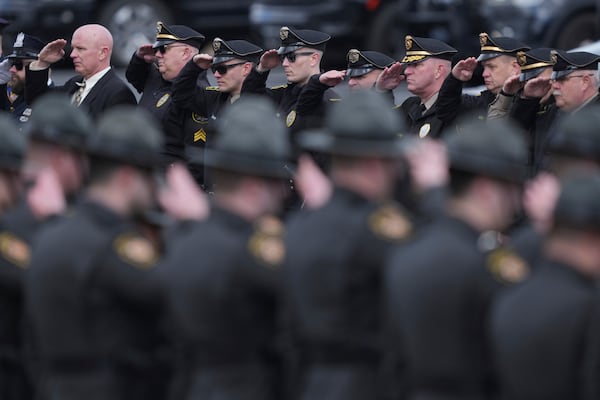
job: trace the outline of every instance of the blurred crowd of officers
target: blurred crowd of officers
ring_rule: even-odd
[[[480,56],[454,61],[457,50],[438,39],[405,36],[406,55],[399,61],[372,50],[348,50],[346,69],[322,72],[320,62],[330,36],[324,32],[281,27],[279,49],[265,50],[246,40],[213,39],[211,54],[204,53],[205,37],[188,26],[157,23],[156,42],[140,46],[131,58],[125,77],[142,97],[138,99],[110,66],[112,35],[103,25],[82,25],[72,34],[70,55],[76,75],[61,86],[51,81],[50,66],[65,57],[66,39],[45,42],[21,32],[0,67],[2,85],[0,125],[0,399],[29,399],[368,400],[600,399],[600,156],[599,55],[527,46],[514,38],[479,35]],[[463,94],[463,86],[481,65],[486,89],[478,96]],[[288,84],[269,88],[266,83],[270,70],[282,66]],[[404,83],[412,96],[396,106],[393,90]],[[341,97],[334,88],[346,80],[349,93]],[[209,68],[218,86],[208,85]]]

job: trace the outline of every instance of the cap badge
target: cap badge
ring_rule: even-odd
[[[489,38],[487,33],[480,33],[479,37],[480,41],[480,46],[484,47],[487,43]]]
[[[282,27],[280,30],[280,39],[282,40],[286,40],[288,38],[289,32],[289,28],[285,27]]]
[[[360,53],[359,51],[355,49],[351,49],[348,53],[348,61],[351,63],[356,63],[359,59]]]
[[[557,52],[554,50],[552,50],[551,53],[551,59],[553,64],[557,63],[558,59]]]
[[[156,25],[157,34],[161,32],[163,29],[163,23],[160,21],[158,21]]]
[[[527,62],[527,57],[525,53],[526,52],[520,51],[517,53],[518,62],[520,66],[525,66]]]
[[[406,50],[410,50],[411,49],[413,44],[413,40],[411,36],[409,35],[408,34],[405,38],[405,46]]]
[[[213,50],[216,52],[220,49],[222,41],[221,39],[217,38],[215,38],[213,42]]]
[[[23,32],[20,32],[17,36],[13,47],[17,48],[18,47],[23,47],[23,43],[25,36]]]

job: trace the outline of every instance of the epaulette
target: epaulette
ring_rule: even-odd
[[[255,224],[255,230],[248,242],[248,248],[251,254],[262,264],[271,268],[275,268],[281,265],[285,256],[285,248],[283,240],[284,227],[281,221],[275,217],[271,216],[267,216],[259,219]]]
[[[370,230],[377,236],[387,240],[398,241],[405,239],[410,235],[413,229],[412,223],[409,219],[397,205],[393,204],[387,204],[380,207],[371,213],[368,218],[368,225]]]
[[[217,86],[208,86],[204,88],[206,89],[204,90],[211,91],[220,91],[220,88]]]
[[[157,252],[151,242],[147,239],[139,235],[131,233],[127,233],[117,236],[113,242],[113,248],[120,259],[126,263],[140,269],[144,269],[145,270],[153,268],[156,264],[159,257]]]
[[[28,244],[23,240],[8,232],[2,232],[0,235],[0,252],[6,260],[22,268],[26,268],[29,266],[30,258],[30,249]]]
[[[523,281],[530,274],[530,268],[525,260],[511,250],[505,247],[499,247],[489,253],[486,262],[487,268],[495,279],[503,283],[511,284]]]
[[[284,85],[279,85],[271,87],[270,89],[273,90],[284,89],[288,87],[288,85],[286,84],[282,84]]]

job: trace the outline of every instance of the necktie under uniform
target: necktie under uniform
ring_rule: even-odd
[[[82,100],[83,94],[85,90],[86,83],[85,80],[81,82],[76,82],[76,85],[80,87],[79,88],[76,93],[74,98],[73,103],[77,106],[79,106]]]

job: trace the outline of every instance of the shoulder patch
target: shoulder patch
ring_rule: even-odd
[[[113,246],[118,256],[126,263],[141,269],[149,269],[155,266],[158,260],[158,254],[150,241],[141,236],[129,233],[118,236],[113,242]]]
[[[288,85],[286,84],[282,84],[284,85],[279,85],[271,87],[270,89],[273,90],[284,89],[288,87]]]
[[[162,106],[169,100],[170,96],[170,94],[168,93],[166,93],[158,100],[156,104],[156,108],[160,108]]]
[[[208,86],[204,88],[206,89],[204,90],[209,91],[220,91],[220,88],[217,86]]]
[[[284,226],[280,220],[269,215],[258,220],[255,225],[255,231],[248,243],[248,248],[251,254],[260,262],[267,267],[274,268],[279,266],[282,262],[285,256],[285,248],[283,240]]]
[[[488,269],[494,278],[504,283],[517,283],[522,281],[529,275],[530,269],[525,260],[515,253],[507,248],[501,247],[491,252],[488,256],[486,262]]]
[[[7,232],[2,232],[0,235],[0,252],[7,260],[21,268],[27,268],[30,261],[30,250],[29,246],[26,242],[12,234]]]
[[[286,117],[286,125],[288,128],[291,127],[294,123],[296,119],[296,112],[295,110],[291,110]]]
[[[409,236],[412,231],[412,224],[397,206],[393,205],[385,205],[374,211],[368,218],[368,224],[371,231],[378,236],[388,240],[392,240],[395,241],[404,239]]]

